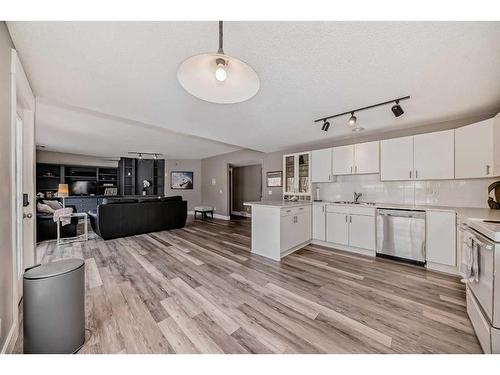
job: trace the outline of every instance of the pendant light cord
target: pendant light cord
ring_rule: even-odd
[[[219,48],[217,53],[220,54],[224,54],[223,47],[223,21],[219,21]]]

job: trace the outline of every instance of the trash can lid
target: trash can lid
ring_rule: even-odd
[[[24,279],[41,279],[53,277],[57,276],[76,270],[84,265],[84,261],[81,259],[63,259],[65,260],[56,261],[41,265],[30,269],[24,273]]]

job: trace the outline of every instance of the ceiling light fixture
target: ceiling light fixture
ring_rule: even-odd
[[[139,153],[139,158],[138,156],[139,160],[142,160],[142,153]]]
[[[138,155],[138,159],[141,160],[142,160],[144,156],[153,156],[151,157],[155,160],[158,160],[158,157],[162,155],[164,155],[163,154],[155,152],[128,152],[128,154],[134,155]]]
[[[399,104],[399,100],[397,100],[396,99],[395,104],[391,109],[395,117],[398,117],[404,114],[404,110],[402,108]]]
[[[364,128],[357,126],[357,118],[353,113],[373,108],[393,103],[396,103],[391,109],[394,115],[398,117],[405,113],[399,104],[400,101],[410,99],[410,96],[406,96],[404,97],[396,98],[391,100],[375,104],[368,106],[355,109],[329,116],[314,120],[315,123],[323,121],[322,130],[325,130],[325,123],[330,119],[350,114],[351,116],[348,121],[348,125],[352,128],[353,131],[358,132],[364,130]]]
[[[234,57],[225,54],[223,48],[223,21],[219,21],[219,47],[217,53],[208,53],[196,55],[188,58],[182,62],[177,71],[177,77],[180,84],[187,92],[196,97],[203,100],[214,103],[229,104],[242,102],[251,98],[257,93],[260,87],[260,81],[255,71],[246,63]]]
[[[351,112],[351,116],[348,121],[348,125],[351,127],[355,127],[356,126],[357,118],[354,114],[354,112]]]
[[[330,123],[329,122],[325,120],[323,125],[322,128],[323,131],[327,132],[330,126]]]

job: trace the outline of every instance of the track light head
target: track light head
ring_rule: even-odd
[[[326,120],[324,120],[324,124],[322,126],[322,130],[326,132],[327,132],[330,126],[330,123]]]
[[[138,156],[139,160],[142,160],[142,153],[139,153],[139,158]]]
[[[351,127],[355,127],[356,125],[357,119],[355,115],[354,116],[354,112],[351,112],[351,116],[348,121],[348,125]]]
[[[158,159],[158,155],[156,154],[154,154],[153,159],[156,160]]]
[[[351,129],[353,130],[351,131],[356,132],[360,132],[364,130],[364,128],[362,127],[357,126]]]
[[[396,100],[395,102],[396,104],[392,106],[392,108],[391,109],[395,117],[398,117],[404,114],[404,110],[402,108],[399,104],[399,100]]]

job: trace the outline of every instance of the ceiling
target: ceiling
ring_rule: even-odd
[[[384,132],[392,128],[413,127],[500,111],[500,22],[225,22],[224,51],[252,65],[260,78],[261,87],[256,96],[246,102],[230,105],[209,103],[195,98],[182,89],[176,78],[178,65],[189,56],[217,50],[217,22],[8,22],[9,30],[37,98],[37,142],[52,150],[115,157],[131,151],[157,151],[173,158],[201,158],[245,148],[267,152],[345,137],[351,133],[346,125],[347,117],[334,120],[328,133],[321,131],[320,124],[314,125],[313,119],[409,94],[411,99],[401,103],[406,112],[396,119],[388,106],[357,113],[359,124],[371,132]]]

